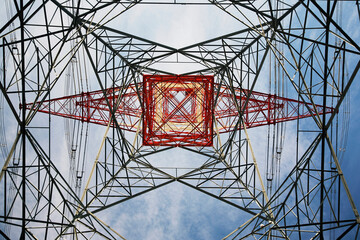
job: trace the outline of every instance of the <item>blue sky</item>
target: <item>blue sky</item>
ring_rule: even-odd
[[[342,167],[347,180],[349,185],[351,189],[351,192],[358,209],[360,208],[360,192],[358,191],[358,187],[360,184],[359,172],[360,166],[360,158],[359,160],[360,152],[359,144],[360,142],[360,131],[359,122],[360,114],[358,110],[360,102],[360,85],[359,76],[358,76],[352,87],[350,95],[351,99],[351,115],[349,129],[349,136],[346,149],[342,163]]]

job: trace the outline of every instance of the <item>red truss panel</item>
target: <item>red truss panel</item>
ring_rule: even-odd
[[[214,81],[213,76],[184,76],[162,75],[143,75],[143,82],[144,115],[143,124],[143,145],[166,146],[212,146],[213,130],[213,112],[214,108],[213,99],[213,91]]]
[[[74,95],[51,99],[52,100],[46,100],[42,102],[30,103],[25,106],[28,109],[38,108],[37,111],[63,117],[107,126],[111,117],[111,113],[114,109],[115,118],[119,127],[129,131],[136,131],[140,123],[142,112],[141,107],[135,85],[131,85],[126,89],[119,87],[105,89],[104,91],[100,90],[90,92],[86,92]],[[111,126],[115,127],[114,121],[111,121]],[[121,97],[120,101],[117,99]]]
[[[238,125],[240,116],[239,114],[240,110],[243,110],[245,103],[246,105],[242,117],[243,122],[246,128],[250,128],[294,120],[298,118],[305,118],[328,113],[332,113],[334,109],[330,107],[323,108],[323,106],[304,102],[271,94],[268,94],[254,91],[250,91],[246,89],[234,88],[231,91],[228,87],[216,85],[215,88],[219,89],[214,114],[214,121],[216,121],[219,133],[224,133],[233,131],[236,129],[243,129],[243,124]]]

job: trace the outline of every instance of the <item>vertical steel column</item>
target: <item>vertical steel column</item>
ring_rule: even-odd
[[[326,133],[327,129],[326,128],[326,118],[325,113],[322,118],[321,151],[321,178],[320,205],[320,239],[323,240],[324,238],[323,232],[324,224],[324,207],[325,187],[324,183],[325,179],[325,155]],[[323,95],[323,109],[327,108],[326,107],[327,84],[328,66],[328,56],[329,46],[328,48],[329,40],[330,17],[329,15],[330,13],[330,1],[327,1],[326,16],[325,39],[325,49],[324,64]]]
[[[22,226],[21,239],[25,239],[26,214],[26,186],[25,188],[26,183],[25,179],[26,175],[26,141],[25,134],[26,128],[25,130],[26,120],[26,108],[24,107],[21,112],[22,115],[21,120],[21,124],[20,129],[22,137],[22,175],[21,173],[22,179],[22,184],[21,182],[22,188]],[[25,50],[24,15],[24,4],[23,0],[20,0],[20,11],[19,15],[21,34],[21,65],[20,69],[21,77],[21,87],[22,105],[24,106],[26,105],[25,92]]]

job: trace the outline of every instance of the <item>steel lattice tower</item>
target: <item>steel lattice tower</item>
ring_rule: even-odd
[[[101,214],[137,197],[169,185],[179,184],[191,188],[232,207],[241,218],[239,225],[223,237],[227,239],[327,239],[360,237],[360,217],[346,181],[341,166],[343,136],[347,134],[349,91],[358,74],[360,66],[359,38],[349,25],[358,26],[360,22],[359,1],[277,1],[273,0],[245,1],[166,0],[103,1],[10,0],[8,20],[1,19],[0,33],[1,75],[0,87],[2,95],[1,120],[2,168],[0,178],[0,236],[6,239],[123,239],[127,237],[112,224],[104,220]],[[237,23],[237,30],[180,48],[160,43],[122,31],[118,21],[144,5],[150,9],[160,6],[214,8]],[[157,157],[169,153],[190,153],[194,161],[174,162],[170,154],[165,158],[172,163],[163,167]],[[294,146],[288,146],[285,130],[292,135]]]

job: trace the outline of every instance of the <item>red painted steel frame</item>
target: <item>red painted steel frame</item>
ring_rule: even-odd
[[[96,124],[107,125],[111,119],[111,112],[114,112],[115,118],[120,128],[125,130],[134,132],[142,128],[143,145],[166,146],[211,146],[213,137],[213,127],[216,126],[219,133],[226,133],[244,127],[238,123],[241,117],[245,126],[249,128],[293,120],[299,118],[304,118],[333,112],[333,108],[328,107],[324,109],[321,105],[312,104],[264,93],[237,88],[231,88],[214,84],[213,76],[192,76],[154,75],[144,75],[142,90],[140,86],[131,85],[126,88],[118,87],[112,88],[53,99],[41,102],[26,104],[26,109],[37,109],[37,111]],[[239,114],[247,104],[242,115]],[[143,107],[139,98],[143,98]],[[116,126],[111,120],[111,127]]]
[[[299,101],[292,99],[254,91],[250,91],[246,89],[235,88],[231,91],[227,87],[215,85],[215,88],[219,90],[218,98],[217,99],[214,114],[219,133],[224,133],[234,131],[239,120],[240,112],[246,104],[242,117],[243,122],[246,127],[249,128],[277,123],[294,120],[298,118],[304,118],[333,112],[333,108],[329,107],[324,109],[322,105],[318,105]],[[238,128],[244,128],[241,124]]]
[[[35,103],[30,103],[26,105],[26,109],[38,108],[38,111],[77,120],[84,122],[88,122],[107,126],[111,117],[111,112],[114,111],[115,117],[120,128],[130,131],[136,131],[140,124],[142,112],[138,94],[134,85],[131,85],[127,88],[118,87],[95,91],[82,93],[74,95],[62,97]],[[113,121],[111,121],[111,126],[114,127],[115,125]],[[118,100],[119,96],[122,99]]]
[[[143,145],[166,146],[212,146],[213,132],[213,112],[214,108],[213,99],[213,90],[214,80],[213,76],[195,76],[151,75],[143,75],[143,82],[144,115],[143,122]]]

